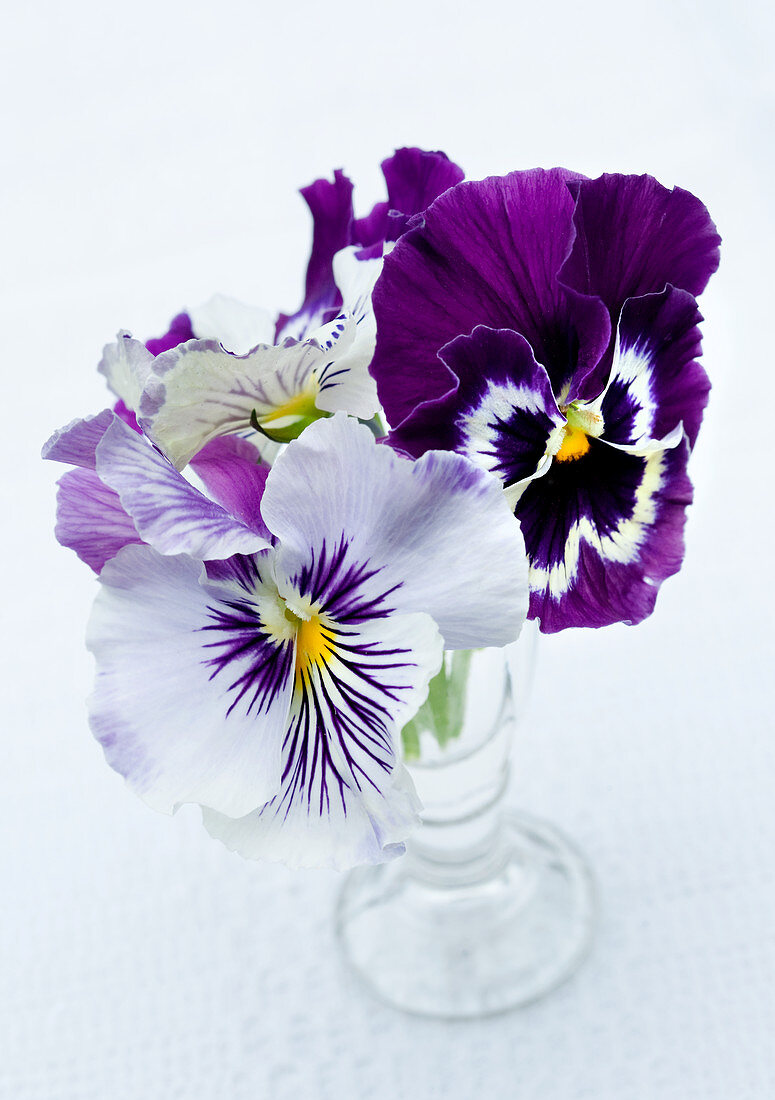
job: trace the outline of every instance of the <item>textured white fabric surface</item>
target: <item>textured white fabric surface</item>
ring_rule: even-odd
[[[48,1],[12,14],[0,80],[7,166],[2,178],[3,431],[2,764],[0,771],[0,1097],[4,1100],[401,1100],[771,1100],[775,1095],[775,740],[772,715],[772,281],[770,16],[764,6],[656,3],[635,8],[601,1],[526,12],[490,0],[469,8],[401,0],[384,13],[348,3],[288,5],[280,11],[230,0],[216,7],[140,1],[119,12],[80,0],[65,6]],[[95,366],[102,346],[123,326],[144,337],[163,332],[170,315],[219,291],[271,308],[297,304],[309,226],[293,188],[342,164],[360,184],[360,211],[380,196],[377,161],[403,142],[444,148],[474,175],[560,161],[585,172],[646,170],[695,190],[708,203],[725,239],[722,269],[704,300],[706,363],[716,387],[692,468],[698,494],[689,519],[687,565],[662,591],[654,618],[641,627],[547,638],[542,646],[534,696],[517,748],[512,800],[563,827],[587,852],[599,880],[602,914],[592,956],[571,983],[532,1008],[478,1023],[447,1024],[405,1017],[371,1000],[346,974],[335,951],[331,915],[340,877],[242,862],[207,837],[190,807],[171,819],[150,812],[105,765],[84,720],[92,668],[81,641],[95,584],[87,569],[52,539],[55,468],[38,462],[39,447],[51,429],[106,404]]]

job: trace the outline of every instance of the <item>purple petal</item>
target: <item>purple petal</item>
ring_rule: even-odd
[[[42,447],[42,458],[63,462],[87,469],[95,469],[95,455],[96,449],[105,432],[115,419],[114,413],[108,408],[96,415],[74,420],[64,427],[57,430]]]
[[[610,321],[602,303],[561,287],[556,276],[572,244],[574,203],[566,183],[572,176],[562,169],[525,171],[457,185],[437,199],[425,213],[423,224],[405,234],[386,258],[383,273],[376,285],[373,298],[378,330],[376,353],[371,367],[389,421],[397,425],[421,402],[439,398],[449,389],[448,374],[436,356],[442,347],[459,335],[468,335],[477,325],[513,329],[526,338],[558,393],[578,373],[581,377],[596,364],[610,341]]]
[[[78,557],[98,573],[124,546],[142,542],[131,519],[122,506],[117,494],[101,482],[96,473],[88,469],[77,469],[66,472],[58,482],[56,537],[60,544],[74,550]]]
[[[337,308],[341,303],[341,297],[334,281],[332,264],[334,255],[341,249],[352,243],[351,236],[353,215],[352,200],[353,185],[343,171],[338,169],[334,173],[333,182],[320,178],[300,191],[313,217],[313,245],[306,273],[304,312],[311,313],[321,308]]]
[[[133,430],[139,434],[142,434],[142,430],[139,426],[135,412],[128,408],[124,401],[120,399],[114,405],[113,410],[116,415]]]
[[[167,460],[145,441],[117,419],[100,442],[97,454],[97,471],[101,479],[119,494],[123,506],[132,518],[142,539],[165,555],[186,553],[201,560],[225,558],[237,553],[249,553],[266,548],[270,544],[265,535],[235,518],[188,483]],[[263,526],[256,512],[255,521],[263,532]]]
[[[393,156],[383,161],[381,166],[387,186],[388,202],[378,203],[367,217],[354,221],[353,242],[366,246],[382,241],[395,241],[405,232],[409,218],[425,210],[439,195],[464,179],[465,172],[441,151],[432,152],[411,147],[396,150]]]
[[[406,223],[412,215],[422,212],[441,194],[464,179],[465,172],[441,151],[426,151],[411,147],[397,150],[393,156],[382,162],[382,169],[387,185],[390,210],[401,214],[404,218],[393,218],[386,240],[397,240],[406,227]]]
[[[711,387],[706,372],[697,360],[701,352],[699,323],[702,319],[693,296],[687,292],[669,286],[663,292],[628,300],[623,307],[611,375],[601,407],[605,428],[603,439],[620,444],[635,444],[640,437],[663,438],[682,423],[693,448]]]
[[[194,338],[190,317],[186,312],[182,312],[174,317],[167,332],[158,338],[152,338],[146,341],[146,347],[154,356],[158,355]]]
[[[352,237],[355,243],[366,249],[379,248],[379,255],[382,254],[384,242],[388,239],[393,219],[389,202],[383,201],[375,204],[369,214],[353,221]]]
[[[699,296],[718,265],[720,238],[705,206],[689,192],[677,187],[670,191],[650,176],[607,174],[593,180],[570,180],[567,185],[577,201],[574,217],[576,235],[571,252],[560,274],[562,281],[582,293],[599,296],[606,304],[615,322],[626,298],[662,292],[667,283]]]
[[[660,582],[679,570],[683,556],[683,531],[686,507],[692,500],[692,488],[685,471],[689,450],[685,441],[675,448],[640,456],[623,453],[594,438],[586,455],[574,461],[554,462],[547,475],[528,484],[515,509],[521,522],[530,564],[530,617],[540,619],[541,631],[551,633],[570,627],[601,627],[618,621],[635,624],[652,613]]]
[[[223,436],[210,441],[192,460],[190,464],[205,486],[210,496],[233,516],[247,526],[268,538],[269,534],[261,519],[260,506],[266,480],[270,467],[262,463],[257,449],[249,442],[237,436]]]

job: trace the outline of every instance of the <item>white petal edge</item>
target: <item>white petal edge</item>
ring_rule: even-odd
[[[264,714],[257,716],[243,704],[232,709],[233,693],[228,691],[229,676],[212,676],[207,661],[213,650],[204,647],[214,636],[202,630],[210,620],[208,609],[216,599],[240,593],[236,585],[206,582],[201,564],[188,557],[163,557],[147,546],[126,546],[104,567],[88,627],[87,645],[97,661],[95,689],[89,701],[90,724],[110,766],[123,775],[132,790],[154,809],[172,814],[182,803],[198,803],[238,817],[263,804],[276,792],[280,781],[280,747],[290,704],[292,677]]]

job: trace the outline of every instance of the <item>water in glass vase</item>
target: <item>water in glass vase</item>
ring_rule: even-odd
[[[345,956],[360,978],[382,999],[406,1011],[445,1018],[473,1018],[503,1011],[536,1000],[571,976],[585,956],[590,941],[595,912],[593,882],[582,855],[556,828],[503,806],[513,734],[527,700],[534,662],[536,634],[529,627],[517,643],[506,649],[447,654],[444,670],[431,686],[428,702],[403,734],[404,756],[423,804],[422,825],[408,841],[406,855],[390,863],[355,869],[347,878],[338,903],[337,931]]]

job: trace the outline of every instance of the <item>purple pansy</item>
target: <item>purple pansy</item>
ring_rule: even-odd
[[[442,152],[409,147],[399,149],[381,164],[389,199],[375,205],[369,214],[361,218],[355,218],[352,199],[353,184],[342,170],[335,170],[332,182],[322,177],[300,191],[313,217],[313,242],[306,275],[304,301],[298,312],[290,317],[281,316],[278,322],[278,338],[289,333],[295,335],[300,325],[308,329],[312,318],[317,325],[331,319],[342,304],[341,289],[335,276],[334,256],[348,246],[362,259],[381,256],[385,245],[398,240],[412,216],[420,213],[443,192],[463,180],[465,172]]]
[[[639,622],[652,611],[659,584],[681,566],[685,509],[693,494],[685,467],[702,419],[710,384],[699,362],[701,318],[695,300],[718,265],[719,237],[703,205],[685,190],[668,190],[649,177],[606,175],[592,181],[559,169],[530,171],[459,184],[436,200],[387,257],[373,296],[378,336],[372,371],[392,430],[389,443],[415,458],[437,447],[465,454],[500,478],[523,529],[530,566],[530,613],[547,633],[571,626],[602,626],[616,621]]]
[[[201,506],[181,497],[181,476],[169,465],[154,465],[147,442],[113,418],[96,447],[95,464],[104,484],[111,485],[149,545],[125,545],[103,568],[87,641],[97,660],[97,685],[90,706],[92,728],[110,763],[149,805],[171,813],[184,802],[200,803],[208,831],[244,856],[339,867],[389,858],[403,850],[402,842],[417,820],[418,801],[397,755],[397,734],[425,698],[429,679],[439,668],[443,649],[505,644],[517,635],[527,608],[527,570],[519,528],[495,479],[461,456],[434,452],[414,463],[377,444],[370,430],[341,413],[312,425],[280,455],[262,487],[246,486],[246,500],[233,482],[230,515],[253,516],[254,535],[266,534],[265,548],[203,564],[202,527],[208,525]],[[72,455],[88,433],[96,434],[90,424],[72,432]],[[67,449],[67,433],[56,442],[60,458]]]

